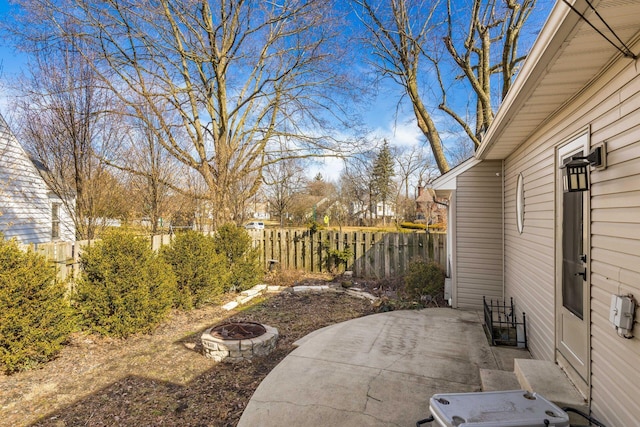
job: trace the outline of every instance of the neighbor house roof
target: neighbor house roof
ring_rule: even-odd
[[[479,159],[504,159],[528,139],[541,127],[550,122],[565,105],[577,97],[622,54],[563,1],[557,1],[546,23],[541,31],[513,85],[505,98],[475,155]],[[631,45],[640,38],[640,3],[636,0],[592,0],[591,4],[625,44]],[[584,0],[570,0],[579,12],[612,40],[617,42],[615,38]]]

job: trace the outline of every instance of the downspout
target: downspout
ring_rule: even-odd
[[[506,297],[506,293],[505,266],[505,246],[506,248],[505,239],[505,214],[506,216],[505,209],[505,161],[504,158],[501,162],[501,167],[502,203],[502,258],[502,298],[504,301]]]

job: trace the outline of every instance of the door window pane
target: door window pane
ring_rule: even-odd
[[[585,278],[583,274],[585,270],[584,264],[580,258],[583,253],[583,192],[565,192],[563,196],[563,271],[562,291],[563,306],[581,319],[583,318],[583,296],[584,282]]]

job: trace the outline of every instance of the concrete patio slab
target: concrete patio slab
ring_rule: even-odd
[[[429,399],[435,393],[472,392],[481,390],[480,369],[500,369],[484,335],[481,320],[476,312],[438,308],[415,311],[399,311],[363,317],[322,329],[299,341],[299,347],[284,359],[263,381],[253,395],[239,422],[239,427],[296,425],[313,426],[410,426],[429,415]]]

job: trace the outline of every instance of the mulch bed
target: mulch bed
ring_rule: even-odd
[[[254,391],[263,379],[293,348],[292,343],[315,329],[372,313],[375,309],[370,301],[338,293],[301,293],[283,292],[265,298],[237,311],[227,312],[215,305],[188,312],[175,312],[170,320],[150,335],[142,335],[120,340],[77,334],[56,359],[41,368],[8,376],[0,374],[0,426],[146,426],[235,426]],[[205,329],[223,321],[253,321],[276,327],[280,335],[276,350],[270,355],[236,363],[216,363],[201,354],[200,335]]]

